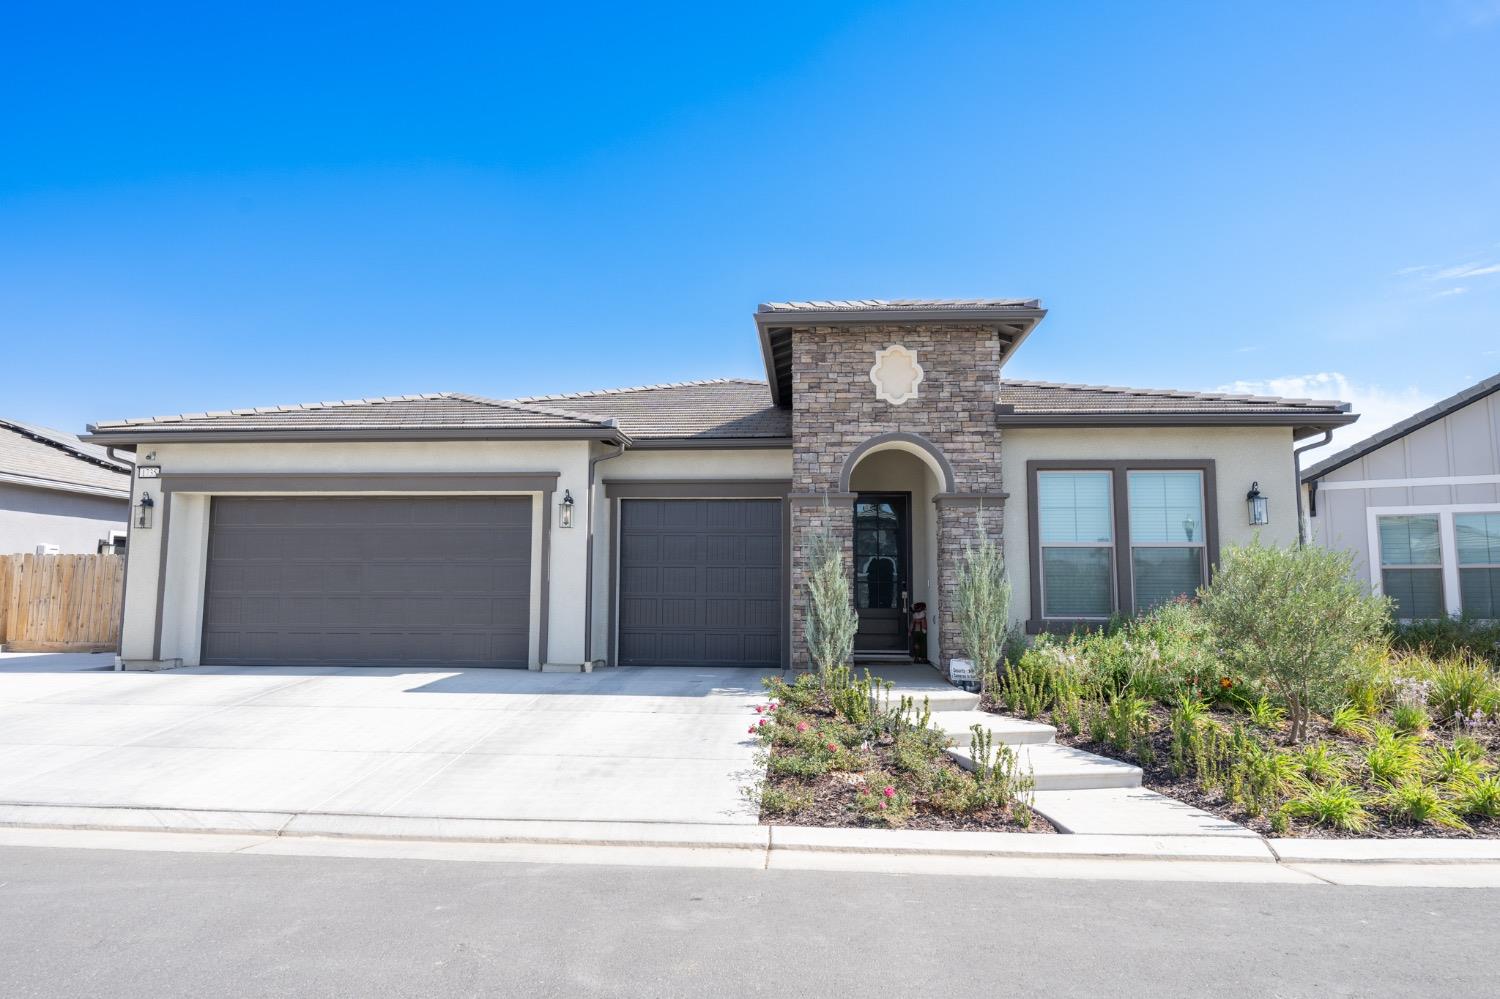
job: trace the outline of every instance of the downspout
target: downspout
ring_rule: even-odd
[[[594,625],[592,613],[594,564],[594,546],[596,517],[595,496],[596,466],[601,462],[619,457],[626,449],[626,445],[622,439],[614,452],[600,455],[589,460],[587,483],[589,502],[589,518],[586,544],[585,603],[585,619],[584,654],[585,668],[591,670],[593,665],[592,648],[592,640]]]
[[[1306,532],[1304,526],[1302,491],[1302,485],[1300,473],[1300,457],[1303,452],[1328,444],[1331,440],[1333,431],[1327,428],[1320,439],[1298,448],[1294,448],[1293,454],[1294,472],[1294,484],[1296,500],[1298,535],[1298,542],[1299,546],[1307,544]]]

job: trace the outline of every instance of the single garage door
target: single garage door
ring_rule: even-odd
[[[423,497],[221,497],[212,499],[205,604],[202,661],[209,664],[293,665],[349,664],[527,666],[529,646],[532,500],[528,497]]]
[[[697,500],[622,499],[620,511],[618,661],[623,665],[732,665],[774,667],[781,665],[782,629],[782,504],[779,500],[737,499]]]

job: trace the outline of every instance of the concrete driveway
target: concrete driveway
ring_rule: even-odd
[[[754,745],[746,732],[761,692],[761,671],[729,668],[621,668],[586,675],[476,669],[376,668],[194,668],[156,674],[112,672],[108,656],[0,654],[0,802],[12,803],[482,818],[717,823],[754,823],[738,792],[753,767]]]

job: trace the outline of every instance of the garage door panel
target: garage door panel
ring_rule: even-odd
[[[645,500],[621,499],[617,658],[622,664],[661,665],[733,664],[775,667],[782,658],[782,504],[775,500]]]
[[[529,497],[219,497],[212,504],[202,660],[208,663],[420,663],[524,666],[529,656],[531,563],[530,501]]]

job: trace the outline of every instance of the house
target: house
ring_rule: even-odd
[[[1002,542],[1015,588],[1014,623],[1032,633],[1100,621],[1191,591],[1205,579],[1221,545],[1261,536],[1282,544],[1296,539],[1294,442],[1355,420],[1345,403],[1003,380],[1002,369],[1046,315],[1036,300],[794,302],[762,305],[755,315],[768,381],[727,379],[503,400],[452,393],[354,400],[95,423],[88,440],[137,452],[122,659],[139,669],[184,664],[467,664],[579,671],[600,664],[803,664],[803,552],[809,530],[832,530],[853,554],[861,658],[906,658],[913,604],[927,605],[929,659],[940,666],[960,652],[952,604],[959,557],[981,527]],[[1255,482],[1269,502],[1269,523],[1249,526],[1245,496]]]
[[[0,419],[0,555],[43,553],[77,554],[113,551],[124,544],[131,481],[129,464],[111,457],[103,447],[82,442],[71,434],[15,420]]]
[[[1355,571],[1368,580],[1373,591],[1393,598],[1396,616],[1406,620],[1465,615],[1482,619],[1500,619],[1500,377],[1499,373],[1307,468],[1303,474],[1313,538],[1317,543],[1353,553]]]

